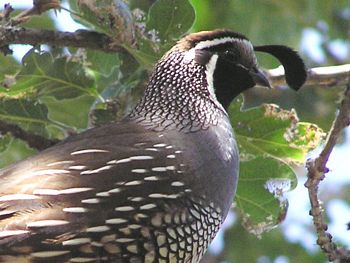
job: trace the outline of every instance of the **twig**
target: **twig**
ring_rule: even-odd
[[[0,128],[1,134],[9,133],[15,137],[24,141],[31,147],[40,151],[45,149],[59,142],[59,140],[53,140],[47,139],[41,136],[30,133],[24,130],[18,126],[17,125],[8,123],[0,120]]]
[[[10,15],[14,10],[11,5],[7,3],[7,4],[4,5],[4,10],[2,14],[0,14],[0,20],[9,21],[10,17]]]
[[[58,0],[33,0],[33,7],[27,10],[23,11],[11,20],[11,24],[13,25],[17,25],[24,22],[28,21],[33,15],[39,15],[51,9],[60,9],[60,1]]]
[[[329,171],[326,165],[330,155],[337,141],[342,130],[349,125],[350,119],[350,82],[346,88],[342,102],[339,111],[339,113],[334,122],[327,138],[326,143],[322,151],[318,157],[307,161],[308,177],[305,186],[308,190],[311,207],[310,214],[313,218],[313,222],[318,235],[317,243],[326,254],[330,262],[338,259],[344,262],[349,262],[350,258],[350,251],[338,247],[332,240],[332,235],[327,230],[327,225],[324,219],[323,212],[318,196],[318,188],[321,181],[325,178],[325,174]]]
[[[24,28],[22,27],[0,26],[0,48],[12,44],[27,44],[35,46],[41,44],[45,44],[58,47],[68,47],[85,48],[99,50],[106,52],[126,52],[122,47],[117,45],[115,40],[105,34],[86,30],[79,30],[75,32],[67,32],[48,30]]]
[[[313,85],[330,87],[337,86],[346,85],[350,80],[350,64],[346,64],[344,65],[324,67],[319,67],[313,68],[308,70],[308,75],[307,80],[304,86],[313,86]],[[284,70],[282,66],[275,69],[267,70],[266,72],[272,85],[275,86],[281,86],[285,85],[284,74]]]

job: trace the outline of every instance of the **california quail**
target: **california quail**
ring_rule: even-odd
[[[190,34],[182,39],[162,57],[155,67],[143,96],[133,111],[120,122],[89,130],[66,140],[36,155],[0,171],[0,259],[4,262],[77,262],[198,262],[219,229],[227,214],[235,193],[239,168],[238,150],[226,110],[234,97],[257,84],[269,87],[269,81],[258,68],[253,46],[245,36],[228,30],[217,30]],[[306,74],[303,62],[293,50],[283,46],[259,46],[256,50],[270,53],[278,58],[284,66],[288,84],[296,90],[305,82]]]

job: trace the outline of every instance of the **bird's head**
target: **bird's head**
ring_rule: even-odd
[[[196,63],[205,66],[206,70],[207,86],[222,106],[223,106],[226,110],[233,98],[242,92],[256,85],[270,87],[270,83],[265,75],[258,65],[255,51],[264,52],[268,53],[276,57],[281,63],[285,70],[287,84],[292,88],[297,90],[302,86],[306,79],[306,73],[305,66],[302,60],[295,51],[288,47],[280,45],[254,46],[244,35],[228,30],[215,30],[213,31],[204,31],[187,35],[177,43],[177,45],[172,49],[184,51],[184,61],[191,63]]]
[[[233,99],[242,92],[257,85],[270,87],[269,81],[258,65],[255,50],[270,53],[278,59],[284,67],[288,85],[297,90],[304,82],[306,78],[306,70],[303,62],[296,52],[285,46],[270,45],[254,47],[248,39],[241,34],[226,30],[215,30],[213,31],[206,31],[190,34],[181,39],[173,48],[162,57],[155,67],[144,95],[130,116],[141,121],[143,120],[157,127],[173,127],[190,130],[206,128],[210,125],[216,125],[219,117],[227,114],[226,110]]]

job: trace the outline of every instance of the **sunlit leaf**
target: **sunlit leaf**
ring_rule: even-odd
[[[149,14],[149,19],[147,23],[147,29],[156,31],[157,35],[162,42],[169,42],[171,43],[184,33],[187,32],[194,22],[195,16],[194,10],[191,4],[186,0],[158,0],[151,6]]]
[[[47,110],[46,106],[27,99],[6,99],[2,98],[0,101],[1,106],[0,109],[0,119],[4,121],[15,123],[24,129],[32,132],[39,135],[47,136],[46,125],[51,124],[51,122],[47,116]]]
[[[283,194],[288,191],[293,190],[298,182],[293,170],[289,166],[282,162],[272,158],[259,155],[253,155],[246,159],[242,158],[240,165],[240,177],[236,196],[235,200],[237,207],[243,215],[243,223],[245,228],[250,232],[258,236],[264,232],[270,230],[283,220],[287,211],[288,201],[284,198]]]
[[[241,99],[237,99],[229,108],[230,118],[235,131],[240,150],[240,176],[236,198],[235,200],[237,207],[243,216],[243,223],[247,230],[259,236],[264,232],[270,230],[284,219],[288,206],[288,201],[284,198],[284,193],[293,189],[297,183],[297,178],[290,164],[300,164],[305,162],[306,154],[311,150],[318,146],[324,135],[321,129],[315,125],[308,123],[300,122],[295,112],[284,110],[275,105],[270,104],[266,104],[260,107],[250,109],[246,111],[241,112]]]
[[[80,15],[73,15],[73,18],[78,22],[94,29],[98,31],[103,32],[111,36],[116,40],[116,44],[120,44],[121,45],[126,44],[131,45],[134,39],[134,30],[133,17],[130,9],[128,5],[122,0],[105,0],[97,1],[83,0],[77,1],[70,1],[70,5],[73,10]]]
[[[229,111],[231,121],[236,133],[237,139],[241,147],[241,153],[254,153],[260,155],[265,155],[292,163],[296,163],[300,164],[304,162],[308,152],[318,146],[324,135],[323,131],[315,125],[304,122],[300,122],[295,111],[284,110],[273,104],[268,104],[242,112],[238,109],[241,107],[239,102],[231,104]]]
[[[88,94],[93,96],[97,96],[96,88],[92,77],[88,75],[82,63],[71,58],[65,57],[53,58],[51,54],[47,52],[38,52],[33,49],[23,58],[23,66],[20,72],[16,76],[16,83],[8,88],[0,88],[0,92],[9,97],[19,96],[23,96],[27,94],[36,94],[36,96],[52,96],[58,99],[73,98],[84,94]]]
[[[65,125],[74,129],[86,129],[88,125],[88,119],[89,113],[95,98],[87,95],[85,95],[75,98],[58,100],[53,97],[44,97],[40,100],[47,105],[49,113],[48,116],[49,119],[54,121]],[[79,108],[76,107],[79,105]]]
[[[1,150],[0,155],[1,155],[0,162],[0,168],[11,164],[17,161],[21,160],[34,154],[36,151],[28,146],[26,143],[19,139],[16,139],[9,135],[0,138],[0,144],[7,148],[3,149],[1,146]]]

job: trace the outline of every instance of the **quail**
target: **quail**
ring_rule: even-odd
[[[92,129],[71,137],[27,159],[0,170],[0,262],[108,262],[199,262],[224,220],[233,201],[239,172],[239,155],[235,138],[227,113],[230,102],[240,93],[256,85],[269,86],[269,80],[258,67],[255,51],[267,52],[276,57],[284,66],[287,84],[297,91],[306,80],[306,70],[303,62],[296,52],[287,47],[278,45],[254,46],[244,35],[228,30],[215,30],[189,34],[177,42],[175,46],[163,56],[155,66],[142,97],[132,112],[121,121]]]

